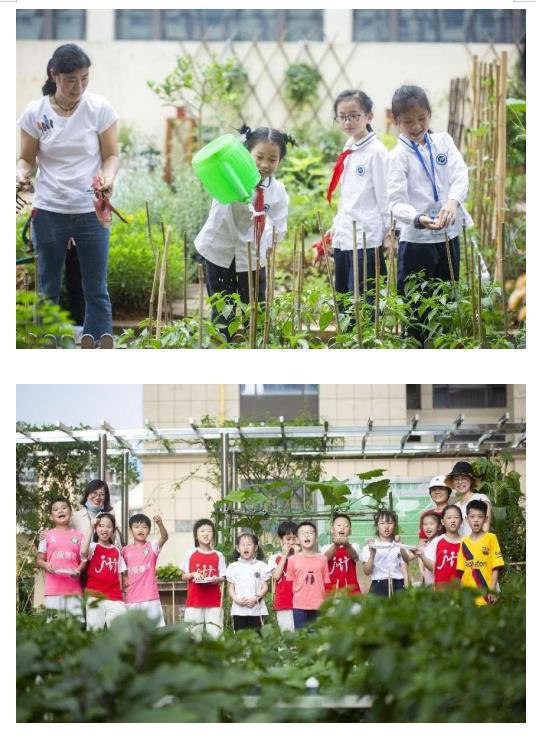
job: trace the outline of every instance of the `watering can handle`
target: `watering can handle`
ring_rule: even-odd
[[[240,201],[246,204],[250,203],[252,199],[252,193],[247,191],[245,186],[231,166],[227,166],[227,176],[233,183],[236,189],[240,192],[244,191],[245,195]]]

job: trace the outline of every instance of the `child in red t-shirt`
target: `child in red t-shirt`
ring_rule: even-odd
[[[449,505],[443,510],[442,523],[445,530],[444,534],[434,538],[426,545],[420,544],[416,550],[426,569],[433,572],[435,589],[441,589],[449,585],[455,578],[458,554],[461,542],[461,538],[458,531],[462,522],[462,513],[458,505]]]
[[[357,564],[361,555],[361,548],[355,543],[349,543],[349,537],[351,533],[351,520],[346,514],[338,513],[333,518],[331,533],[333,542],[322,547],[321,551],[327,558],[331,583],[326,587],[330,590],[347,589],[348,594],[352,595],[361,593],[357,575]]]
[[[281,523],[276,531],[281,543],[282,552],[272,555],[268,562],[268,569],[271,573],[275,583],[273,607],[275,611],[279,628],[281,632],[294,630],[293,609],[293,597],[292,582],[287,580],[287,573],[288,559],[299,551],[297,535],[297,524],[289,520]]]
[[[213,522],[209,519],[199,519],[193,526],[194,547],[189,549],[182,565],[182,580],[188,581],[188,589],[184,619],[184,623],[197,640],[201,640],[204,631],[213,639],[218,638],[223,630],[223,617],[221,585],[225,578],[226,566],[224,557],[221,552],[214,550],[216,531]]]
[[[70,613],[84,620],[80,574],[85,565],[81,558],[81,544],[83,537],[82,533],[73,529],[71,525],[72,508],[68,499],[59,496],[51,502],[50,509],[50,519],[54,525],[53,529],[48,530],[42,534],[38,549],[37,566],[45,571],[45,601],[47,609]]]
[[[105,512],[94,518],[81,546],[81,556],[88,559],[87,579],[85,592],[88,596],[86,616],[88,629],[101,629],[109,626],[114,619],[126,611],[126,607],[123,600],[121,575],[128,569],[119,550],[113,543],[117,529],[115,519],[111,513]],[[93,534],[95,541],[91,542]]]

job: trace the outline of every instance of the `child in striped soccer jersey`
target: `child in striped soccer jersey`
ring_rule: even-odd
[[[129,521],[129,526],[133,539],[133,543],[122,547],[122,555],[127,566],[127,571],[123,578],[125,593],[125,600],[128,610],[135,609],[146,611],[148,617],[156,622],[156,626],[161,627],[165,625],[156,579],[156,568],[157,560],[163,546],[168,539],[168,533],[164,526],[160,515],[156,515],[152,518],[157,525],[160,532],[160,537],[151,541],[147,540],[151,529],[150,519],[145,514],[134,514]]]
[[[221,552],[214,550],[216,531],[213,522],[208,519],[200,519],[193,525],[194,547],[188,551],[182,565],[182,579],[188,582],[188,592],[184,617],[184,623],[197,640],[201,639],[204,632],[213,639],[218,638],[223,630],[223,617],[221,584],[224,580],[226,569],[225,559]]]
[[[38,547],[37,566],[45,571],[45,598],[46,608],[70,613],[83,619],[82,598],[82,590],[80,580],[80,575],[84,566],[81,556],[81,545],[83,538],[83,534],[73,529],[70,522],[72,510],[70,502],[66,498],[60,497],[52,501],[50,508],[50,518],[54,527],[44,533]]]
[[[280,524],[277,530],[277,535],[280,540],[282,549],[280,553],[272,555],[268,562],[268,568],[275,582],[274,605],[278,625],[281,632],[294,630],[293,609],[293,597],[292,582],[287,580],[287,568],[290,557],[299,551],[297,536],[297,524],[288,520]]]
[[[88,558],[88,573],[85,591],[88,596],[86,615],[88,629],[102,629],[106,626],[109,627],[114,619],[126,611],[126,607],[123,599],[121,574],[126,571],[126,564],[119,550],[113,543],[115,537],[116,527],[115,517],[106,511],[93,519],[91,525],[82,543],[81,554],[83,558]],[[90,541],[94,535],[94,542]]]
[[[482,500],[474,499],[467,504],[467,521],[471,530],[470,534],[463,538],[460,545],[456,570],[457,575],[461,580],[461,585],[479,589],[481,595],[475,599],[478,606],[495,603],[500,570],[505,567],[498,540],[495,534],[483,531],[488,512],[488,505]]]

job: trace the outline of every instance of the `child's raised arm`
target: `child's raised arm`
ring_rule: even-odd
[[[91,524],[84,537],[81,543],[80,551],[82,559],[87,560],[90,546],[91,539],[99,522],[99,518],[95,517],[91,522]]]
[[[373,539],[366,541],[369,548],[369,557],[368,561],[363,561],[363,570],[365,575],[369,576],[372,574],[374,567],[374,561],[376,553],[376,549],[374,546],[375,541]]]
[[[165,527],[164,527],[161,515],[157,514],[158,515],[154,515],[153,520],[158,527],[160,532],[160,536],[159,540],[160,548],[166,543],[169,537],[168,533]]]

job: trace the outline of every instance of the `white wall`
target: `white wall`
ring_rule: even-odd
[[[320,69],[335,95],[351,83],[365,90],[374,99],[376,129],[383,129],[386,108],[390,107],[393,91],[402,83],[414,83],[426,87],[434,109],[433,126],[435,130],[447,128],[447,98],[450,78],[468,75],[470,60],[466,47],[460,44],[365,43],[361,44],[341,43],[335,46],[340,57],[345,59],[355,46],[348,70],[349,81],[340,75],[331,54],[325,54],[326,43],[310,42],[309,47],[316,60],[322,59]],[[137,130],[151,135],[159,149],[163,146],[165,117],[174,115],[173,108],[164,107],[147,86],[146,80],[161,81],[172,69],[181,46],[176,42],[162,41],[128,41],[94,40],[101,32],[107,39],[112,36],[111,15],[106,11],[94,11],[89,18],[89,40],[80,43],[92,60],[90,91],[107,96],[119,115],[121,123],[133,125]],[[40,96],[47,62],[59,41],[18,41],[17,46],[17,117],[22,112],[28,102]],[[273,98],[274,90],[269,80],[269,72],[277,81],[282,79],[287,63],[281,54],[273,54],[276,44],[269,42],[260,44],[263,60],[272,59],[268,69],[250,49],[250,43],[235,43],[235,49],[240,57],[247,55],[246,67],[253,82],[262,76],[257,91],[264,100]],[[248,123],[282,126],[287,115],[281,101],[274,99],[267,120],[262,120],[258,108],[252,104],[245,112]],[[493,60],[493,52],[486,44],[471,44],[469,50],[487,61]],[[284,44],[285,53],[292,60],[296,60],[301,46],[296,43]],[[325,99],[320,107],[331,125],[332,119],[332,99]],[[203,57],[200,43],[184,43],[185,50]],[[510,66],[514,64],[516,52],[514,46],[502,45],[498,49],[507,49],[510,54]],[[220,53],[224,46],[219,42],[208,45]]]

